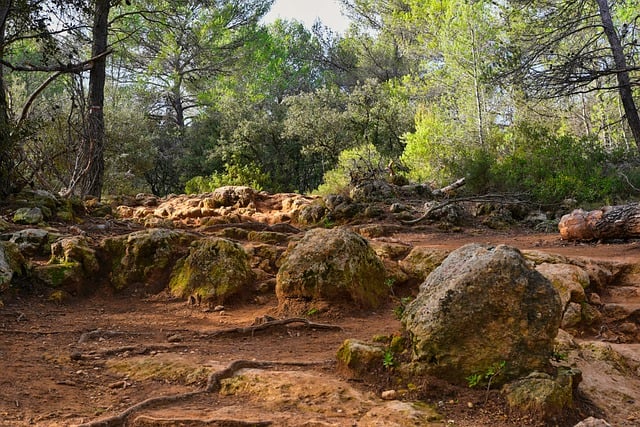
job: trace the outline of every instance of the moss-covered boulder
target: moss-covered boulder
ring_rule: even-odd
[[[299,306],[296,302],[311,302],[320,300],[336,304],[350,304],[366,308],[378,307],[384,302],[389,290],[385,283],[385,270],[383,264],[365,239],[356,233],[343,229],[314,229],[307,232],[300,241],[290,246],[283,256],[281,265],[277,275],[276,294],[280,304],[280,308],[285,310],[289,307]]]
[[[101,243],[100,251],[109,272],[108,276],[113,287],[117,290],[121,290],[131,286],[142,286],[147,292],[158,292],[167,286],[171,273],[176,261],[188,253],[190,244],[200,237],[196,234],[180,230],[158,229],[147,229],[120,236],[107,238]]]
[[[350,339],[346,339],[337,352],[337,361],[339,369],[354,377],[359,378],[376,372],[382,369],[385,352],[384,348],[380,345],[369,344],[358,340]]]
[[[221,303],[233,297],[248,293],[255,280],[255,274],[251,269],[249,256],[241,246],[229,240],[218,238],[208,238],[194,242],[187,256],[179,261],[172,273],[169,286],[173,295],[181,297],[186,297],[196,294],[203,299],[217,303]]]
[[[0,300],[3,293],[9,289],[15,276],[24,274],[26,266],[26,262],[17,245],[12,242],[0,241]]]
[[[44,229],[34,228],[29,228],[18,231],[12,234],[9,239],[12,242],[18,245],[19,250],[27,257],[49,256],[51,249],[51,243],[60,237],[58,234],[52,233]]]
[[[35,225],[43,222],[44,218],[43,210],[38,207],[34,207],[30,208],[26,207],[17,209],[13,217],[13,221],[17,224]]]
[[[91,247],[87,239],[81,236],[74,236],[57,240],[51,246],[51,257],[48,264],[34,266],[33,276],[42,283],[51,288],[63,290],[72,294],[87,294],[94,290],[99,283],[96,277],[100,270],[96,250]]]
[[[578,385],[573,383],[580,377],[579,371],[567,370],[561,370],[556,379],[545,373],[535,372],[524,378],[515,381],[504,386],[502,391],[511,410],[517,413],[531,416],[541,420],[549,421],[558,416],[573,405],[573,390]]]
[[[549,360],[552,353],[561,318],[561,303],[557,292],[546,278],[530,267],[517,249],[502,245],[496,246],[470,244],[452,252],[442,264],[432,272],[421,286],[417,298],[406,307],[402,320],[412,339],[414,361],[421,366],[424,371],[461,385],[467,384],[469,377],[486,374],[500,365],[500,375],[491,381],[495,385],[526,375],[533,371],[550,369]]]

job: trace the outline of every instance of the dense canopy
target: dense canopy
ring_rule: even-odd
[[[1,0],[0,5],[0,196],[4,197],[29,185],[68,195],[100,197],[107,194],[205,192],[224,185],[241,184],[273,192],[338,192],[351,182],[363,179],[401,179],[438,186],[466,176],[468,192],[518,192],[537,202],[552,204],[570,197],[585,202],[611,202],[637,196],[640,185],[640,119],[637,106],[640,93],[640,4],[634,0],[341,0],[343,11],[353,22],[346,34],[336,34],[319,23],[310,29],[295,21],[263,22],[274,0],[125,0]]]

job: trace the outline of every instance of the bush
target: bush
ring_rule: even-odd
[[[263,185],[269,181],[269,176],[261,172],[257,166],[253,165],[235,165],[225,164],[225,172],[215,172],[209,177],[196,176],[188,181],[185,186],[185,193],[190,194],[205,193],[213,191],[217,188],[230,185],[237,185],[248,186],[259,191],[263,189]]]
[[[381,155],[373,144],[365,144],[358,147],[342,151],[339,156],[337,166],[333,169],[326,172],[323,177],[323,182],[315,192],[320,195],[335,194],[339,194],[345,191],[351,184],[355,184],[362,181],[379,180],[386,179],[388,175],[386,165],[388,160]]]
[[[556,132],[548,128],[521,123],[504,130],[496,130],[489,136],[485,147],[474,147],[474,143],[463,140],[462,135],[446,123],[446,118],[437,112],[427,111],[418,116],[416,132],[407,136],[407,146],[402,158],[411,169],[410,176],[420,182],[434,182],[438,187],[463,176],[467,178],[466,190],[473,193],[485,193],[491,191],[528,194],[533,201],[545,205],[554,205],[570,197],[582,203],[602,203],[611,204],[628,199],[630,189],[640,187],[640,167],[627,159],[631,153],[623,151],[615,152],[608,150],[598,141],[592,137],[580,137],[565,133]]]

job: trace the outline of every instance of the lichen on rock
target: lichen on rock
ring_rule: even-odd
[[[365,308],[375,308],[382,304],[389,291],[385,283],[385,270],[383,264],[364,238],[353,232],[343,229],[314,229],[307,232],[300,241],[290,246],[283,256],[281,265],[277,275],[276,293],[281,309],[286,309],[287,303],[293,300],[310,302],[320,300],[338,304],[352,304]]]
[[[218,303],[222,303],[235,296],[248,292],[256,277],[251,268],[249,256],[241,246],[229,240],[220,238],[209,238],[199,240],[193,243],[188,255],[177,263],[172,273],[169,284],[172,294],[179,297],[186,297],[195,294],[199,295],[202,299]]]
[[[503,245],[497,246],[470,244],[452,252],[442,264],[432,272],[421,286],[418,297],[406,307],[402,320],[412,339],[414,361],[422,366],[425,371],[458,384],[466,384],[469,376],[486,373],[492,366],[504,363],[500,376],[493,380],[495,385],[526,375],[533,371],[550,369],[549,362],[561,319],[561,303],[557,292],[545,277],[530,268],[517,249]]]

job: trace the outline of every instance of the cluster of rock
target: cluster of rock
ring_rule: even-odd
[[[503,387],[509,402],[515,409],[555,417],[570,405],[581,376],[575,368],[550,363],[562,348],[557,338],[559,329],[575,333],[612,334],[619,340],[639,342],[640,332],[630,313],[611,315],[612,308],[602,304],[599,294],[622,273],[622,266],[515,249],[507,246],[469,245],[452,252],[378,240],[374,237],[394,230],[394,226],[319,227],[302,230],[302,226],[352,215],[357,203],[342,196],[318,198],[293,194],[269,196],[246,187],[225,187],[203,196],[176,196],[163,200],[146,195],[113,209],[118,217],[137,221],[147,228],[106,236],[85,232],[81,222],[70,228],[25,228],[7,231],[0,236],[0,298],[21,286],[44,285],[53,299],[90,293],[104,285],[116,292],[155,293],[168,289],[174,296],[187,299],[192,297],[218,304],[234,299],[252,299],[275,293],[281,313],[318,313],[345,305],[373,309],[388,304],[393,290],[420,284],[416,298],[404,308],[401,319],[409,340],[398,340],[384,347],[349,340],[339,351],[340,364],[355,375],[367,375],[383,365],[385,354],[391,347],[396,354],[409,352],[410,362],[396,369],[400,376],[434,375],[460,385],[473,382]],[[28,220],[22,215],[33,212],[39,206],[21,206],[14,211],[13,222],[27,224],[68,217],[75,221],[83,208],[70,204],[36,193],[44,199],[49,210]],[[378,210],[365,208],[358,212],[365,216],[383,215]],[[95,204],[93,208],[102,212],[103,205]]]

